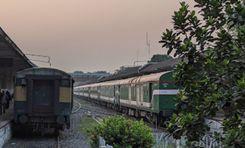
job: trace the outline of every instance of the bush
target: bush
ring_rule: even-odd
[[[153,146],[154,142],[154,140],[152,132],[150,128],[142,121],[133,121],[121,116],[112,116],[114,117],[109,117],[103,120],[101,124],[98,125],[94,128],[89,130],[90,139],[92,140],[92,145],[97,143],[99,138],[99,136],[103,137],[107,143],[108,144],[113,146],[114,148],[119,147],[123,147],[136,148],[140,147],[149,148]]]

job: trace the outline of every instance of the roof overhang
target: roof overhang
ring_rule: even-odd
[[[27,64],[29,68],[33,67],[37,67],[36,65],[29,60],[21,50],[11,39],[4,31],[0,26],[0,36],[4,37],[3,38],[10,47],[12,47],[12,49],[14,49],[18,55],[20,55]]]

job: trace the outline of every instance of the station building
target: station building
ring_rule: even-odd
[[[28,68],[35,67],[35,66],[25,55],[18,47],[3,30],[0,26],[0,88],[3,89],[9,89],[12,93],[13,89],[14,79],[15,73],[21,70]]]

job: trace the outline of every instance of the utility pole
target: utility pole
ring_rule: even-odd
[[[139,61],[139,50],[137,48],[137,61]]]
[[[151,55],[150,56],[151,53],[150,52],[151,44],[149,39],[148,32],[146,32],[146,45],[148,52],[148,59],[152,58],[150,57]]]

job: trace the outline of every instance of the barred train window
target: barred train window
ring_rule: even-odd
[[[143,101],[145,102],[149,102],[150,101],[149,94],[149,84],[144,84],[143,87]]]
[[[129,90],[127,89],[129,89],[128,85],[121,85],[120,90],[120,98],[123,99],[128,100],[129,96]]]
[[[113,98],[114,96],[114,86],[110,86],[110,97]]]
[[[131,85],[131,100],[136,101],[136,88],[134,84],[132,87]]]
[[[152,90],[158,90],[159,88],[159,84],[157,83],[152,83]]]

